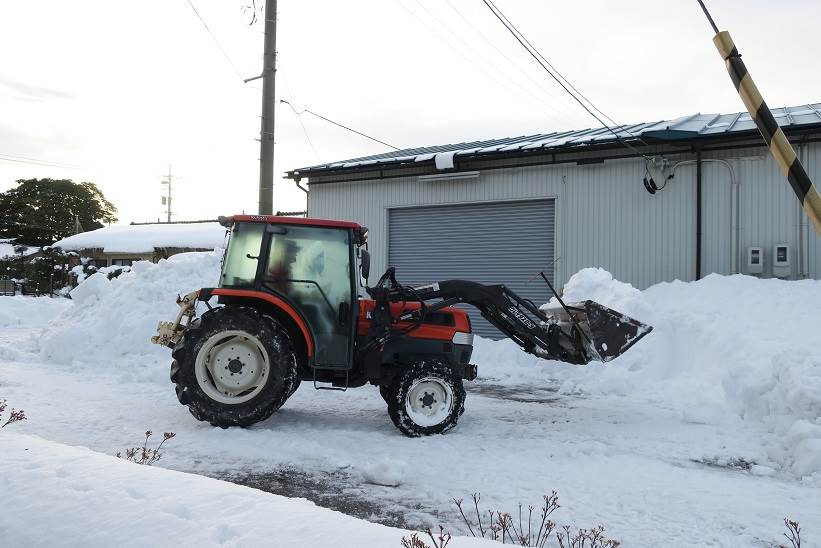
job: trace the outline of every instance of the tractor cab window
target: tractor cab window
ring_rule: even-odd
[[[352,328],[351,324],[352,288],[351,251],[349,230],[303,226],[283,226],[273,225],[268,228],[271,235],[269,251],[262,280],[264,286],[286,295],[296,303],[310,324],[317,339],[316,350],[317,364],[326,367],[347,367]]]
[[[254,286],[258,262],[265,226],[259,223],[238,223],[233,228],[230,243],[224,261],[221,277],[221,286]]]

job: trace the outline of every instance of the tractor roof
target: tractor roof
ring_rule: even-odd
[[[321,227],[336,228],[349,228],[359,231],[363,228],[357,223],[348,221],[330,220],[311,218],[292,217],[264,215],[236,215],[229,217],[221,217],[219,222],[225,226],[229,226],[236,222],[246,222],[267,223],[286,224]]]

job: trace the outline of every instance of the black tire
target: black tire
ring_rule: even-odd
[[[299,387],[302,381],[298,378],[296,378],[293,383],[292,387],[288,394],[286,398],[286,400],[283,404],[287,403],[287,400],[291,398],[292,395],[296,392]]]
[[[399,373],[387,391],[388,414],[396,427],[404,434],[410,437],[416,437],[443,433],[454,427],[464,410],[465,392],[461,378],[453,373],[451,368],[437,361],[420,361],[409,366]],[[430,399],[431,405],[439,403],[443,408],[435,424],[419,421],[419,416],[412,410],[409,395],[412,390],[420,390],[424,399]],[[451,396],[449,402],[436,400],[433,392],[429,393],[423,388],[417,388],[421,382],[434,382],[447,389]],[[418,405],[425,407],[424,401],[420,399]],[[431,417],[432,421],[438,417]]]
[[[299,378],[295,378],[287,397],[289,398],[296,392],[299,387],[301,383],[301,381]]]
[[[226,306],[208,311],[187,328],[181,340],[172,350],[171,380],[174,384],[178,400],[187,407],[195,418],[223,428],[234,426],[246,427],[270,417],[285,401],[292,392],[297,379],[296,358],[289,334],[277,321],[252,307]],[[214,336],[227,331],[241,331],[255,338],[269,356],[269,373],[258,393],[246,402],[234,404],[216,401],[205,392],[196,378],[196,358],[205,343]]]
[[[386,404],[390,404],[390,399],[392,392],[390,386],[384,385],[380,385],[378,388],[381,396]]]

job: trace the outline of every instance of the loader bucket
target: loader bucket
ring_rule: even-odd
[[[652,331],[652,327],[593,301],[588,300],[583,302],[568,304],[567,308],[573,315],[574,322],[570,319],[565,311],[561,309],[549,309],[549,314],[555,317],[564,328],[570,328],[573,324],[582,330],[581,342],[591,360],[607,362],[619,356],[646,335]]]

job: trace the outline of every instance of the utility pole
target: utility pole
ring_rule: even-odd
[[[276,0],[266,0],[264,15],[265,20],[264,35],[264,50],[262,80],[262,105],[260,143],[259,206],[259,215],[271,215],[273,210],[272,206],[274,175],[274,136],[276,49]]]
[[[171,165],[169,165],[168,175],[164,176],[164,180],[160,183],[167,186],[167,195],[163,197],[163,202],[166,206],[167,222],[170,223],[171,221],[172,209],[171,210],[172,194],[172,178]]]

